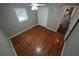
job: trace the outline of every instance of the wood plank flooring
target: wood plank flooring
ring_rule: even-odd
[[[62,47],[63,49],[64,39],[64,35],[61,34],[47,29],[45,27],[38,25],[36,26],[35,26],[32,28],[16,36],[12,38],[11,37],[11,41],[18,56],[60,56],[61,55]]]

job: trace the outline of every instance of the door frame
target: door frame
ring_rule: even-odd
[[[70,18],[71,21],[69,22],[72,22],[72,19],[75,12],[77,8],[77,6],[63,6],[62,9],[59,19],[59,20],[56,31],[57,31],[63,18],[65,11],[65,9],[63,8],[70,7],[74,7],[74,9],[71,15],[71,20]]]

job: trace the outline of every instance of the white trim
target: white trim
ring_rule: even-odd
[[[13,50],[15,54],[16,57],[17,55],[17,54],[15,50],[11,41],[9,37],[9,39],[10,43]]]
[[[56,30],[57,32],[58,29],[63,16],[64,8],[65,7],[63,7],[60,15],[58,24]]]
[[[64,8],[68,7],[72,7],[70,6],[64,6],[62,9],[61,13],[58,24],[56,30],[56,32],[60,24],[65,12]],[[72,18],[74,13],[75,13],[77,7],[76,6],[72,6],[76,9],[74,9],[72,14],[71,17]],[[72,20],[71,19],[71,21],[72,21]]]
[[[15,51],[14,47],[11,41],[11,38],[16,36],[24,32],[24,31],[26,31],[34,27],[35,26],[39,25],[39,24],[34,25],[10,37],[9,37],[10,43],[12,47],[16,57],[17,55],[16,51]],[[52,31],[55,31],[56,32],[56,30],[53,30],[54,29],[48,28],[48,27],[45,27],[46,28]],[[40,25],[41,27],[42,25]],[[43,26],[44,27],[44,26]]]
[[[46,26],[43,26],[44,27],[48,29],[48,30],[55,31],[55,32],[57,31]],[[38,24],[36,24],[41,26],[43,25]]]
[[[73,20],[72,21],[74,14],[76,11],[77,10],[77,6],[73,6],[74,8],[74,9],[71,15],[70,24]]]
[[[38,26],[36,25],[38,24],[34,25],[18,33],[10,37],[9,38],[11,46],[12,47],[16,57],[17,55],[17,54],[13,45],[11,41],[11,38],[16,36],[27,30],[28,30],[34,27],[34,26]]]
[[[24,32],[25,31],[30,29],[34,27],[34,26],[38,26],[36,25],[38,24],[31,26],[30,27],[25,29],[26,30],[22,30],[22,31],[17,33],[10,37],[8,38],[12,39],[11,38],[16,36]]]
[[[48,29],[52,31],[57,32],[57,30],[52,29],[48,27],[45,27]]]
[[[64,15],[65,10],[63,9],[67,6],[63,6],[65,7],[62,7],[61,15],[60,16],[58,25],[56,31],[57,31],[62,19]],[[63,56],[64,49],[65,43],[65,41],[62,49],[61,56]]]
[[[77,6],[73,6],[74,8],[74,9],[71,15],[70,24],[69,23],[68,30],[66,32],[64,40],[66,39],[69,34],[71,29],[69,29],[69,28],[71,24],[74,20],[73,18],[74,14],[76,11],[78,7]],[[73,27],[72,26],[72,28],[73,28]]]
[[[63,56],[65,46],[66,42],[65,40],[65,43],[64,43],[62,51],[61,56]],[[78,7],[74,6],[75,8],[71,17],[72,18],[74,13],[76,12],[77,8]],[[74,20],[70,19],[73,20],[71,22]]]
[[[24,32],[25,31],[30,29],[34,27],[35,26],[36,26],[40,24],[35,24],[37,25],[34,25],[18,33],[13,35],[14,36],[9,37],[11,40],[11,38],[16,36]],[[48,29],[56,32],[57,31],[48,27],[42,26],[44,27]],[[40,25],[41,26],[43,25]]]
[[[63,47],[61,54],[62,57],[63,55],[65,46],[66,42],[65,40]]]

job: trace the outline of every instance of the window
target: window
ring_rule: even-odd
[[[28,17],[26,8],[15,8],[15,12],[19,21],[21,22],[22,21],[28,20]]]

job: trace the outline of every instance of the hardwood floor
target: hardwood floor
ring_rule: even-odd
[[[64,39],[64,35],[61,34],[47,29],[44,27],[38,25],[34,27],[16,36],[12,38],[11,37],[11,41],[18,56],[60,56],[61,55],[62,47],[63,49]]]

